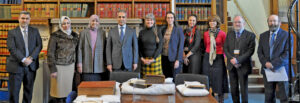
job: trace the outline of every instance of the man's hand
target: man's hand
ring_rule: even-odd
[[[230,60],[231,64],[236,65],[237,63],[236,62],[236,58],[233,58]]]
[[[137,67],[137,64],[133,64],[133,71],[135,71]]]
[[[271,62],[266,62],[265,67],[272,70],[273,68],[273,64],[272,66]]]
[[[82,73],[82,63],[78,63],[77,65],[77,69],[79,73]]]
[[[24,60],[23,64],[24,62],[25,66],[28,66],[33,62],[31,58],[28,57]]]
[[[50,76],[53,78],[56,78],[57,76],[57,72],[54,72],[53,74],[52,72]]]
[[[179,66],[179,61],[177,59],[174,64],[174,69],[178,68]]]
[[[107,65],[107,69],[111,72],[112,72],[112,65]]]
[[[189,59],[188,58],[184,58],[184,64],[187,65],[189,64]]]

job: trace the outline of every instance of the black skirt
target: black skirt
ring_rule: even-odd
[[[216,58],[213,63],[213,65],[210,65],[209,60],[209,53],[205,53],[203,60],[203,74],[208,76],[209,78],[209,85],[212,89],[214,93],[222,94],[224,93],[228,93],[229,90],[228,85],[228,80],[227,73],[225,65],[224,58],[223,54],[217,54]]]

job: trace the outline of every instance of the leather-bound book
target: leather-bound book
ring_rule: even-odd
[[[82,81],[78,87],[78,95],[97,96],[104,95],[114,95],[115,87],[116,82],[114,81],[83,81],[83,83]]]
[[[163,75],[147,75],[145,76],[146,84],[163,84],[165,81],[165,76]]]

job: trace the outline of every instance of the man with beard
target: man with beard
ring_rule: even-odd
[[[251,72],[252,70],[252,63],[251,56],[253,55],[255,48],[255,34],[244,29],[245,23],[245,22],[242,16],[235,16],[233,26],[234,30],[230,32],[228,32],[225,42],[224,47],[224,51],[227,57],[227,68],[229,71],[230,84],[233,103],[240,103],[240,92],[242,99],[242,103],[248,103],[248,76]],[[240,85],[240,89],[239,91],[239,87]]]
[[[275,94],[276,86],[277,84],[279,98],[281,103],[287,103],[288,101],[288,96],[287,98],[288,90],[288,85],[287,81],[267,81],[266,72],[264,71],[270,70],[274,72],[275,71],[284,70],[284,68],[287,74],[289,71],[288,67],[289,61],[288,63],[289,51],[289,42],[291,42],[291,47],[293,47],[293,38],[291,35],[291,39],[292,40],[288,41],[288,36],[289,36],[288,32],[284,31],[285,30],[280,29],[281,22],[278,16],[276,15],[270,15],[267,21],[268,22],[269,30],[261,34],[260,37],[258,49],[257,51],[259,59],[262,65],[261,72],[263,75],[265,91],[265,103],[275,103]]]

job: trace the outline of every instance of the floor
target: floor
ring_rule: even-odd
[[[265,98],[264,93],[249,93],[248,96],[248,103],[264,103],[264,96]],[[228,96],[225,98],[224,103],[233,103],[232,100],[231,94],[229,93],[228,92]],[[276,99],[276,103],[279,103],[280,102],[279,99]]]

